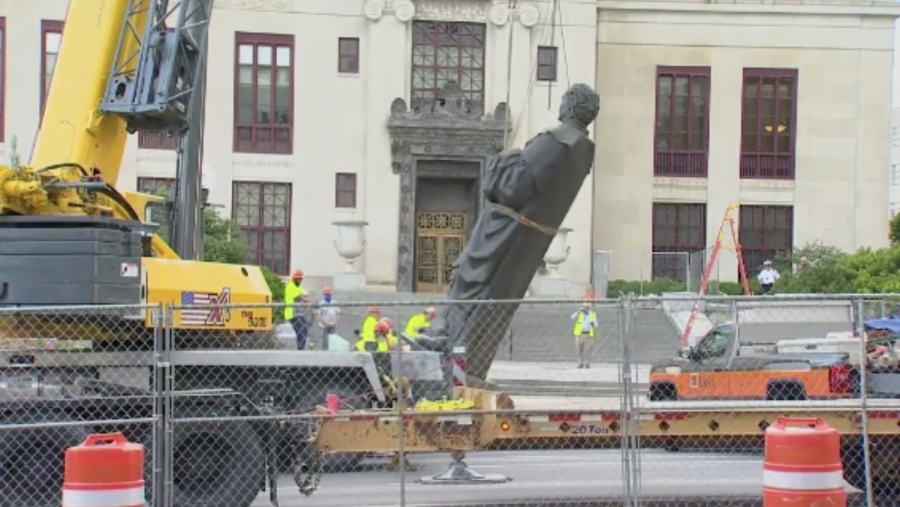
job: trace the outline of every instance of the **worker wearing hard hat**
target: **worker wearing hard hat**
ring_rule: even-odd
[[[375,323],[372,336],[362,336],[356,345],[357,350],[364,352],[387,352],[397,347],[398,341],[392,330],[392,321],[387,318],[382,318]]]
[[[302,285],[304,274],[302,270],[295,270],[292,274],[290,280],[286,283],[284,291],[284,319],[291,324],[296,336],[296,342],[298,350],[304,350],[306,347],[306,343],[308,331],[308,323],[305,314],[305,309],[301,305],[308,302],[308,297],[305,290]]]
[[[404,333],[409,339],[414,339],[430,327],[432,321],[437,315],[435,308],[429,307],[421,313],[414,315],[408,320]]]
[[[360,339],[364,339],[374,337],[376,325],[380,319],[380,308],[377,306],[371,306],[367,308],[367,313],[358,332]]]
[[[336,333],[340,309],[335,303],[331,287],[325,287],[322,291],[322,299],[319,303],[316,313],[319,327],[321,331],[322,349],[329,350],[329,335]]]
[[[595,330],[598,326],[596,313],[591,307],[590,303],[584,303],[581,309],[571,315],[571,319],[575,321],[573,332],[574,333],[579,360],[578,369],[590,368],[591,358],[595,334]]]

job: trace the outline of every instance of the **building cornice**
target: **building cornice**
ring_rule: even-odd
[[[841,0],[796,0],[784,3],[770,0],[645,0],[638,1],[624,0],[598,0],[597,7],[602,10],[639,11],[740,14],[822,15],[851,16],[900,17],[900,4],[882,0],[867,1]]]

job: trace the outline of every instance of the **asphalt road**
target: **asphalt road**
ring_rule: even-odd
[[[438,474],[446,470],[450,459],[444,455],[415,455],[410,459],[419,470],[407,473],[404,481],[399,473],[385,470],[387,459],[369,459],[364,463],[362,471],[323,476],[319,489],[310,497],[302,497],[289,477],[282,477],[278,491],[281,507],[331,507],[400,506],[401,488],[405,488],[405,501],[407,506],[492,504],[569,505],[588,498],[598,501],[609,500],[614,504],[622,505],[622,453],[617,450],[587,450],[549,451],[513,451],[472,453],[466,461],[472,469],[483,474],[501,474],[511,477],[513,481],[503,484],[475,484],[429,485],[416,483],[420,477]],[[714,496],[747,498],[761,495],[762,462],[759,456],[750,454],[670,453],[659,450],[647,450],[640,454],[641,497],[667,500],[687,506],[691,498]],[[268,505],[268,493],[262,493],[253,506],[260,507]]]

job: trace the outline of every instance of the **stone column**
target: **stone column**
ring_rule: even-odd
[[[407,96],[408,83],[409,48],[407,44],[408,26],[415,12],[415,5],[409,0],[367,0],[363,6],[363,14],[369,20],[365,42],[363,46],[368,69],[366,81],[366,166],[360,186],[365,196],[364,218],[371,223],[372,233],[385,238],[396,238],[400,224],[397,209],[390,204],[400,201],[400,185],[385,184],[383,180],[397,178],[391,170],[391,143],[386,126],[391,113],[391,104],[394,99]],[[401,275],[394,271],[397,264],[397,249],[394,240],[384,240],[369,245],[365,264],[365,274],[371,278],[389,279]]]

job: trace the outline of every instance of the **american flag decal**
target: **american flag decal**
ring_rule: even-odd
[[[224,326],[230,319],[230,310],[222,307],[231,304],[230,288],[224,288],[219,294],[183,291],[181,295],[180,321],[182,326]]]

